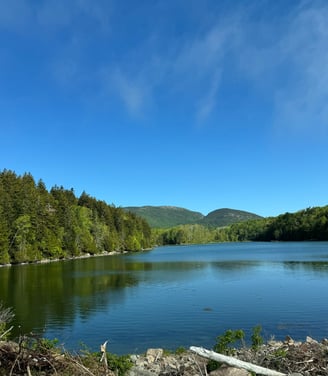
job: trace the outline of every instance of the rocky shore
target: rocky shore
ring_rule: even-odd
[[[190,350],[183,350],[172,353],[159,349],[149,349],[145,354],[125,356],[123,361],[108,354],[105,363],[102,354],[72,354],[65,352],[61,352],[45,343],[27,346],[27,339],[23,339],[20,343],[0,341],[0,376],[43,376],[50,375],[65,376],[69,375],[76,376],[120,376],[124,374],[131,376],[237,376],[255,375],[244,369],[233,367],[222,364],[215,370],[210,371],[208,366],[211,361]],[[238,349],[234,349],[233,358],[255,365],[263,367],[274,372],[278,371],[282,375],[305,376],[328,376],[328,339],[319,342],[309,337],[303,342],[298,342],[288,337],[283,341],[270,341],[255,350],[245,347]],[[124,370],[120,367],[124,361],[128,367]]]
[[[291,337],[287,337],[285,341],[270,341],[264,345],[260,346],[256,351],[250,348],[235,349],[234,357],[243,361],[261,366],[271,370],[275,370],[287,375],[318,376],[328,375],[328,340],[325,339],[319,342],[309,337],[303,342],[294,341]],[[208,360],[200,356],[189,350],[180,354],[167,354],[161,349],[149,349],[145,355],[132,357],[134,365],[129,372],[129,376],[152,376],[156,375],[163,376],[197,376],[201,375],[220,376],[241,376],[252,375],[244,369],[231,367],[223,364],[217,369],[210,372],[207,369]]]
[[[16,263],[0,264],[0,268],[3,267],[10,267],[14,265],[18,265],[39,264],[44,264],[65,261],[83,259],[94,257],[111,256],[125,254],[130,252],[126,251],[103,251],[103,252],[95,254],[85,253],[81,255],[77,256],[69,256],[61,258],[45,258],[43,259],[26,262]]]

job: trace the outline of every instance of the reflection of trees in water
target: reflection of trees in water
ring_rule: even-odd
[[[16,335],[29,332],[36,329],[45,327],[50,318],[55,318],[57,325],[66,325],[72,323],[77,313],[86,318],[100,307],[109,305],[118,304],[125,299],[122,289],[128,286],[136,285],[138,281],[132,274],[125,270],[125,265],[122,257],[100,257],[43,264],[24,265],[0,269],[0,296],[6,306],[13,307],[15,314],[15,323]]]
[[[328,262],[324,261],[290,261],[282,263],[286,269],[287,269],[295,271],[301,270],[312,271],[312,272],[317,274],[318,273],[323,275],[327,275],[328,273]]]
[[[193,279],[197,282],[198,272],[207,273],[208,268],[213,272],[225,275],[237,275],[244,272],[250,273],[265,264],[277,264],[291,271],[300,272],[304,271],[314,273],[319,276],[327,277],[328,271],[328,261],[293,261],[281,262],[249,260],[203,261],[167,261],[159,262],[143,261],[135,257],[109,256],[111,257],[95,257],[45,264],[16,266],[0,269],[0,298],[6,306],[13,307],[16,315],[15,324],[16,335],[20,333],[27,333],[33,330],[42,329],[49,323],[53,326],[54,322],[60,327],[72,325],[77,316],[86,320],[95,312],[107,309],[120,304],[126,299],[125,292],[126,287],[138,285],[140,281],[179,281]],[[18,329],[19,324],[22,328]]]
[[[236,260],[232,261],[224,261],[212,262],[211,265],[215,268],[222,272],[235,272],[253,268],[257,267],[262,264],[261,263],[261,262],[250,260]]]
[[[236,271],[240,271],[244,269],[249,269],[259,267],[264,264],[281,264],[285,268],[290,270],[299,271],[312,271],[315,273],[328,274],[328,262],[324,261],[286,261],[282,262],[266,261],[267,262],[261,261],[237,260],[232,261],[226,261],[212,262],[211,265],[221,271],[231,272]]]
[[[0,273],[0,296],[6,306],[13,307],[15,312],[15,325],[16,335],[45,327],[49,321],[56,322],[59,326],[71,324],[77,315],[85,320],[94,312],[104,307],[120,304],[125,298],[123,291],[127,287],[137,285],[141,278],[146,279],[149,272],[154,272],[161,279],[161,270],[175,279],[186,278],[184,272],[205,267],[206,263],[192,262],[168,262],[156,263],[131,261],[127,258],[119,256],[112,256],[108,257],[95,257],[43,264],[35,264],[15,266],[8,268],[1,268]],[[150,273],[149,278],[154,278],[154,274]],[[141,277],[137,272],[144,272]]]
[[[126,266],[127,270],[140,271],[163,271],[167,270],[172,271],[191,271],[197,268],[202,268],[207,266],[211,263],[207,262],[195,261],[187,261],[183,262],[179,261],[170,261],[166,262],[128,262]]]

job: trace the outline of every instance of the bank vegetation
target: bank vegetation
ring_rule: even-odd
[[[246,221],[235,223],[229,226],[213,228],[200,225],[182,225],[167,229],[154,229],[153,231],[157,244],[165,245],[196,244],[216,242],[266,241],[328,241],[328,206],[323,207],[312,207],[293,213],[286,213],[278,216]]]
[[[5,170],[0,173],[0,264],[32,262],[45,259],[59,259],[89,255],[94,255],[116,251],[137,251],[148,248],[152,245],[151,230],[147,222],[134,214],[92,197],[84,191],[78,198],[75,194],[73,189],[66,189],[61,186],[54,186],[48,191],[44,183],[40,180],[36,182],[31,174],[17,175],[14,171]]]

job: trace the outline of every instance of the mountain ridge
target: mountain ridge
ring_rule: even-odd
[[[166,205],[164,206],[152,206],[148,205],[144,206],[123,207],[123,209],[131,212],[145,219],[151,227],[156,228],[168,228],[176,226],[182,224],[190,224],[195,223],[203,218],[204,216],[202,213],[189,210],[181,207],[171,206]]]
[[[253,219],[257,219],[264,218],[256,214],[241,210],[226,208],[215,209],[206,215],[202,213],[190,210],[185,208],[167,205],[157,206],[145,205],[147,206],[137,206],[123,207],[123,209],[131,212],[144,218],[152,228],[168,228],[188,224],[199,224],[208,227],[223,227],[235,223]]]

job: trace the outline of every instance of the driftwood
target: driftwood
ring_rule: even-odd
[[[286,376],[286,374],[273,370],[259,366],[228,356],[224,355],[199,347],[190,346],[190,350],[203,357],[211,359],[237,368],[242,368],[248,371],[253,372],[257,374],[268,376]]]

